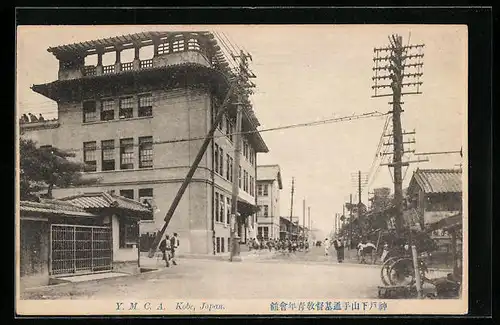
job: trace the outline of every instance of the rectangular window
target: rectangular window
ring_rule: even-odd
[[[222,177],[224,174],[224,152],[222,148],[219,148],[219,164],[220,164],[219,168],[219,172]]]
[[[196,39],[193,38],[188,40],[188,50],[200,50],[200,45],[197,39]]]
[[[222,118],[221,122],[220,120],[220,124],[221,128],[220,129],[223,134],[227,133],[226,132],[226,119],[224,118]]]
[[[246,193],[248,191],[247,184],[247,171],[244,170],[243,173],[243,189]]]
[[[234,162],[233,158],[230,157],[230,181],[233,182],[233,177],[234,179],[233,174]]]
[[[106,100],[102,100],[101,103],[101,120],[104,121],[113,120],[114,118],[114,114],[115,108],[113,99],[110,99]]]
[[[225,251],[225,242],[224,238],[221,237],[220,239],[221,247],[221,252],[224,253]]]
[[[219,218],[219,222],[224,222],[225,210],[225,199],[223,195],[221,193],[220,196],[220,201],[219,199],[220,208],[219,206],[220,211]]]
[[[121,98],[120,100],[119,115],[120,119],[127,118],[132,118],[133,116],[133,111],[134,101],[133,97],[127,97],[125,98]]]
[[[219,173],[219,147],[216,143],[214,146],[214,167],[215,173]]]
[[[134,190],[132,189],[122,189],[124,190],[120,190],[120,196],[130,199],[134,200]]]
[[[262,184],[257,184],[257,196],[262,196],[262,189],[263,191],[262,187]]]
[[[264,205],[263,208],[263,215],[264,217],[268,217],[269,216],[268,205]]]
[[[83,102],[83,122],[92,122],[97,120],[97,113],[96,102],[94,101]]]
[[[177,52],[184,51],[184,41],[185,40],[181,39],[173,42],[172,47],[172,52]]]
[[[267,227],[263,227],[263,238],[267,240],[269,237],[269,228]]]
[[[233,141],[233,136],[235,131],[234,130],[234,125],[232,121],[230,119],[228,125],[229,139],[232,143]]]
[[[115,170],[115,141],[113,140],[105,140],[101,142],[102,158],[102,170],[105,171]]]
[[[151,208],[152,208],[153,200],[153,188],[142,188],[144,189],[139,189],[138,194],[139,198],[139,202],[140,202],[147,205]]]
[[[85,165],[84,171],[89,172],[95,172],[96,170],[96,142],[94,141],[92,142],[86,142],[83,144],[84,148],[84,162],[86,166]]]
[[[230,223],[231,209],[232,209],[231,206],[231,198],[228,197],[226,202],[226,224],[228,224]]]
[[[119,248],[130,248],[134,246],[132,245],[137,245],[137,241],[139,237],[139,229],[137,223],[134,221],[129,221],[124,218],[121,218],[119,224]]]
[[[254,151],[252,147],[250,147],[249,150],[249,161],[251,165],[254,165]]]
[[[239,188],[241,188],[242,184],[242,170],[240,165],[239,167],[238,180]]]
[[[144,168],[153,167],[153,140],[152,136],[147,136],[149,137],[140,137],[139,140],[139,168]]]
[[[134,167],[134,147],[133,138],[129,138],[125,139],[121,139],[120,142],[120,169],[133,169]]]
[[[229,116],[228,118],[227,116],[225,120],[226,128],[226,136],[229,137],[231,133],[231,124]]]
[[[254,180],[252,176],[250,176],[250,187],[249,192],[251,196],[254,196],[254,185],[253,187]]]
[[[226,179],[229,180],[230,180],[231,170],[231,160],[230,162],[231,156],[230,158],[229,154],[226,154]]]
[[[244,141],[243,144],[243,154],[245,158],[248,158],[248,145],[246,141]]]
[[[215,193],[215,198],[214,207],[215,221],[218,222],[219,222],[219,195],[216,191]]]
[[[216,237],[216,253],[220,253],[220,247],[221,249],[220,243],[221,239],[220,237]]]
[[[158,55],[167,54],[168,54],[170,50],[170,46],[169,42],[165,42],[160,44],[159,43],[157,51]]]
[[[268,184],[264,184],[262,185],[263,187],[263,194],[261,195],[265,196],[268,196]]]
[[[150,94],[146,95],[141,95],[139,98],[139,102],[138,115],[139,117],[148,116],[152,116],[153,100],[152,96],[153,95]]]

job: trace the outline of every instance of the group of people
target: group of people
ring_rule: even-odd
[[[370,257],[370,263],[374,263],[376,257],[377,247],[369,240],[363,239],[355,246],[356,248],[358,260],[361,264],[368,264],[367,258]],[[345,257],[345,247],[348,247],[348,242],[341,237],[337,237],[331,241],[328,237],[323,241],[324,253],[327,257],[329,254],[332,243],[337,253],[337,260],[340,264],[344,261]],[[384,251],[382,254],[382,261],[387,257],[388,247],[387,243],[384,247]]]
[[[20,119],[20,123],[30,123],[42,121],[45,121],[45,119],[42,115],[41,112],[37,118],[33,113],[29,113],[27,114],[23,114]]]
[[[175,253],[180,243],[177,232],[176,234],[175,232],[171,238],[168,234],[167,234],[160,243],[159,248],[159,249],[162,253],[162,258],[166,263],[166,267],[170,267],[170,261],[173,265],[177,265]]]
[[[298,251],[309,251],[309,247],[310,245],[308,239],[302,240],[280,239],[260,239],[262,240],[255,239],[251,239],[248,243],[249,250],[260,250],[267,249],[270,251],[282,252],[286,252],[290,253]]]

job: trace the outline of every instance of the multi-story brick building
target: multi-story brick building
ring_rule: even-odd
[[[279,165],[261,165],[257,167],[257,203],[259,207],[258,218],[258,236],[267,239],[280,239],[280,191],[283,187],[282,182],[281,170]]]
[[[54,82],[32,86],[32,90],[57,102],[58,120],[21,124],[21,135],[36,141],[40,146],[49,145],[74,152],[77,159],[88,164],[87,174],[102,179],[98,184],[84,188],[54,189],[54,198],[87,192],[108,191],[141,201],[149,200],[154,208],[155,214],[154,222],[140,231],[154,232],[163,226],[163,219],[213,123],[216,110],[222,102],[229,88],[229,79],[232,73],[213,35],[208,32],[147,32],[54,47],[48,49],[59,61],[59,79]],[[231,196],[232,168],[234,161],[233,133],[235,126],[236,107],[230,103],[228,112],[215,134],[178,206],[168,227],[167,233],[178,232],[181,239],[180,251],[196,253],[228,252]],[[240,167],[238,209],[241,216],[238,232],[243,241],[252,236],[256,223],[255,177],[256,173],[257,153],[268,152],[267,147],[257,130],[259,124],[250,104],[244,107],[242,129],[247,132],[242,136],[243,152]],[[126,50],[133,54],[133,60],[122,62],[121,58]],[[103,56],[114,55],[113,64],[103,65]],[[86,61],[88,56],[96,56],[96,64],[87,66]],[[143,59],[142,54],[148,47],[152,56]]]

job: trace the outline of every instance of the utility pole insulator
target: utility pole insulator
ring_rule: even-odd
[[[392,35],[387,38],[389,38],[389,46],[373,50],[376,56],[373,60],[375,65],[373,69],[375,76],[372,78],[375,83],[372,87],[374,94],[372,97],[380,97],[391,96],[392,114],[392,135],[382,135],[385,137],[392,137],[392,141],[386,141],[385,146],[392,145],[393,149],[393,153],[382,153],[382,155],[393,155],[393,163],[383,164],[394,168],[394,202],[396,210],[395,222],[396,230],[401,236],[403,225],[403,215],[402,166],[408,166],[410,162],[402,162],[402,155],[407,152],[414,152],[414,150],[404,151],[404,143],[414,143],[414,141],[403,141],[403,135],[412,133],[407,133],[402,130],[401,123],[402,103],[401,96],[412,93],[420,93],[419,87],[423,84],[419,78],[424,74],[419,70],[422,66],[421,60],[424,55],[420,52],[412,52],[423,48],[423,44],[404,46],[402,37],[398,35]],[[388,76],[392,77],[392,84],[378,84],[378,80],[386,80]],[[416,88],[414,91],[402,92],[402,88]],[[404,70],[409,67],[417,68],[416,72]],[[387,52],[387,55],[383,57],[378,56],[381,51]],[[384,90],[389,89],[393,91],[389,93],[377,93]],[[381,62],[386,63],[381,66]],[[386,71],[384,75],[381,71]]]

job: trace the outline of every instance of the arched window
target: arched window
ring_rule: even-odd
[[[195,50],[199,51],[200,50],[200,46],[198,40],[194,38],[192,38],[188,40],[188,50]]]
[[[175,40],[172,44],[172,52],[177,52],[184,51],[184,40],[182,39],[177,39],[179,40]]]

